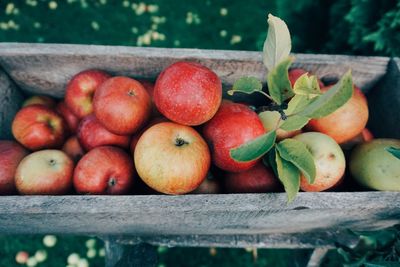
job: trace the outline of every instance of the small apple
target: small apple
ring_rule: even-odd
[[[36,104],[40,104],[52,109],[53,108],[56,106],[56,103],[54,99],[48,96],[40,95],[36,95],[30,97],[23,102],[22,107],[26,107],[27,106]]]
[[[371,189],[385,191],[400,191],[400,160],[387,151],[386,148],[394,147],[400,150],[400,140],[392,139],[373,139],[375,140],[358,145],[353,151],[350,158],[350,171],[355,180],[360,184]]]
[[[222,85],[218,76],[211,70],[197,63],[180,61],[169,66],[158,76],[154,90],[154,101],[158,110],[166,117],[172,121],[185,125],[196,126],[204,123],[211,119],[217,111],[220,105],[222,97]]]
[[[80,159],[85,153],[76,136],[70,136],[64,144],[62,148],[62,152],[63,150],[75,163],[79,161]]]
[[[153,126],[144,132],[137,144],[134,153],[134,159],[137,172],[143,181],[149,186],[159,192],[167,194],[184,194],[192,191],[198,187],[204,180],[210,167],[210,153],[207,145],[199,133],[190,127],[170,122],[163,122]]]
[[[224,186],[225,190],[229,193],[257,193],[272,192],[276,191],[280,189],[280,183],[276,177],[271,169],[266,167],[262,162],[258,162],[255,166],[243,172],[235,173],[226,173],[224,179]]]
[[[49,149],[35,152],[25,157],[17,167],[15,180],[17,189],[20,194],[27,195],[57,195],[66,194],[71,188],[74,165],[72,161],[63,151]]]
[[[113,195],[120,194],[124,194],[129,192],[133,184],[134,166],[130,157],[120,148],[109,146],[101,146],[93,149],[83,156],[77,165],[74,172],[73,183],[77,192],[83,194],[109,194]]]
[[[344,149],[350,149],[359,144],[361,144],[367,142],[368,142],[374,139],[374,137],[370,130],[368,128],[364,128],[362,131],[362,132],[352,139],[340,145]]]
[[[12,123],[12,132],[17,141],[27,148],[34,151],[46,148],[56,148],[61,146],[64,140],[65,134],[65,123],[62,117],[54,111],[44,105],[34,104],[23,108],[17,113]]]
[[[206,179],[193,191],[192,190],[191,194],[216,194],[220,193],[221,189],[220,183],[215,177],[211,171],[213,170],[210,170],[207,175]]]
[[[256,165],[259,160],[255,160],[246,162],[237,162],[230,157],[230,150],[239,146],[260,136],[266,132],[263,125],[257,114],[246,105],[229,102],[224,101],[215,116],[210,121],[206,123],[203,129],[204,136],[210,147],[212,154],[212,159],[214,164],[221,169],[232,172],[239,172],[247,170]]]
[[[307,71],[303,69],[299,68],[296,68],[289,70],[289,79],[291,83],[292,87],[293,87],[298,78],[304,74],[307,73]],[[319,84],[320,89],[321,88],[325,86],[324,85],[320,79],[317,79]],[[308,71],[308,76],[311,76],[312,74],[311,75]]]
[[[264,111],[259,114],[259,117],[263,124],[265,131],[268,132],[272,130],[274,130],[278,123],[281,116],[279,112],[275,111]],[[282,129],[277,129],[276,133],[277,135],[277,141],[292,137],[302,132],[300,131],[302,130],[286,131]],[[283,123],[282,121],[281,124]]]
[[[316,168],[316,176],[313,184],[309,184],[304,176],[302,174],[300,187],[303,191],[312,192],[323,191],[331,188],[340,183],[344,175],[346,164],[344,154],[339,145],[330,136],[317,132],[308,132],[297,135],[293,138],[304,143],[312,155],[313,156]]]
[[[100,123],[107,129],[115,134],[124,135],[133,134],[144,125],[150,116],[151,108],[151,98],[142,85],[136,80],[127,77],[118,76],[109,79],[105,82],[96,90],[93,101],[94,111],[95,114]]]
[[[64,119],[66,123],[68,131],[71,134],[75,134],[79,124],[80,120],[67,106],[65,103],[66,102],[61,102],[57,104],[56,110]]]
[[[16,193],[15,180],[15,175],[18,165],[23,158],[28,155],[28,151],[18,143],[14,141],[10,141],[2,140],[0,143],[0,195],[7,195]]]
[[[80,119],[92,113],[93,111],[93,97],[98,87],[105,81],[111,77],[108,73],[98,70],[87,70],[79,73],[74,76],[68,83],[66,88],[65,97],[65,102],[69,109]]]
[[[353,96],[341,107],[329,115],[318,119],[312,119],[306,126],[306,130],[320,132],[331,136],[337,143],[342,144],[352,139],[362,132],[366,125],[369,117],[368,106],[366,97],[358,87],[354,86]],[[331,86],[329,86],[321,89],[322,93],[328,91]]]
[[[124,148],[128,148],[130,143],[130,136],[126,135],[118,135],[111,132],[106,129],[97,119],[93,113],[82,119],[80,123],[77,131],[77,135],[79,142],[86,151],[88,151],[94,148],[99,146],[110,145],[118,146]]]

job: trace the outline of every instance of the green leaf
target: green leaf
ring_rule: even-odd
[[[272,71],[280,62],[288,57],[290,53],[291,47],[291,39],[289,31],[287,26],[285,22],[279,18],[269,14],[268,17],[268,22],[269,26],[268,30],[268,34],[263,47],[263,60],[264,64],[269,71]]]
[[[300,111],[310,103],[312,102],[312,99],[311,99],[306,96],[300,95],[296,95],[288,102],[288,107],[285,111],[285,113],[288,117],[280,126],[281,130],[291,131],[298,130],[302,128],[307,124],[310,119],[310,118],[304,116],[296,115],[294,114]]]
[[[270,95],[274,101],[278,104],[282,104],[282,102],[288,99],[294,95],[289,78],[288,74],[288,70],[292,63],[294,59],[293,57],[288,57],[285,59],[274,68],[269,71],[267,75],[267,80],[268,88]]]
[[[400,159],[400,148],[390,147],[385,148],[386,152],[387,151],[397,158]]]
[[[298,112],[302,110],[314,100],[307,97],[308,96],[299,95],[295,95],[288,103],[288,107],[285,112],[287,116]]]
[[[293,201],[297,194],[300,188],[300,172],[297,167],[290,162],[283,159],[280,155],[278,151],[276,151],[276,159],[275,157],[276,162],[278,177],[279,179],[282,183],[287,194],[288,198],[288,202],[289,202]]]
[[[276,153],[276,149],[274,147],[263,157],[263,161],[264,165],[272,169],[276,177],[278,177],[277,167],[275,157]]]
[[[316,174],[316,168],[313,156],[307,148],[305,144],[300,141],[293,139],[288,138],[280,142],[276,147],[281,157],[285,160],[290,162],[298,168],[304,175],[307,180],[310,184],[314,183],[315,178]]]
[[[250,94],[256,91],[261,91],[262,89],[262,84],[260,80],[254,77],[243,77],[235,81],[232,90],[227,91],[229,95],[233,95],[235,92],[239,92],[243,93]]]
[[[312,98],[321,94],[321,93],[318,81],[316,77],[317,76],[309,76],[308,73],[304,73],[306,74],[301,75],[296,81],[293,87],[293,90],[296,95],[301,95],[309,97],[307,98]]]
[[[336,84],[330,89],[322,95],[314,98],[312,102],[297,114],[305,117],[316,118],[320,118],[326,116],[330,114],[342,106],[352,97],[353,91],[353,87],[351,71],[349,70],[340,80],[337,84]]]
[[[293,131],[298,130],[302,128],[309,122],[310,118],[305,117],[297,115],[293,115],[293,116],[287,118],[282,124],[279,128],[286,131]]]
[[[240,162],[245,162],[254,160],[261,157],[265,154],[272,148],[275,143],[276,137],[276,131],[271,131],[267,133],[260,136],[255,139],[248,142],[236,148],[230,149],[230,155],[233,160]]]

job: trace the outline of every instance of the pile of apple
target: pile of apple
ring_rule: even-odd
[[[158,77],[155,84],[121,76],[113,77],[104,71],[88,70],[76,74],[66,86],[65,98],[57,104],[52,98],[45,96],[34,96],[27,99],[13,120],[12,131],[16,141],[0,141],[1,178],[0,194],[66,194],[74,192],[81,194],[132,194],[140,191],[170,194],[232,192],[266,192],[281,191],[281,186],[273,171],[262,163],[261,159],[238,163],[230,157],[230,150],[258,137],[274,127],[280,115],[277,111],[262,112],[259,116],[250,106],[222,99],[222,86],[219,77],[211,70],[200,64],[182,61],[170,65]],[[305,179],[301,179],[301,189],[305,191],[322,191],[333,187],[341,181],[345,170],[345,158],[339,144],[353,144],[371,140],[373,135],[365,128],[368,118],[368,108],[366,98],[355,86],[353,96],[345,105],[327,117],[311,120],[305,128],[306,132],[299,131],[287,132],[278,129],[277,140],[293,137],[305,143],[314,157],[317,175],[314,184],[308,184]],[[294,69],[288,73],[292,84],[307,71]],[[223,180],[209,179],[213,176],[222,176]],[[323,91],[330,90],[319,81]]]

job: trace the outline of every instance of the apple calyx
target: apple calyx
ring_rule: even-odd
[[[109,177],[111,178],[108,180],[108,187],[111,188],[117,184],[117,179],[113,177]]]

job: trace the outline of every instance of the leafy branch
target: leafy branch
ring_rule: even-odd
[[[305,145],[299,141],[292,139],[286,139],[278,143],[276,141],[276,133],[279,129],[287,131],[299,130],[305,126],[310,119],[327,116],[342,106],[351,98],[353,91],[352,75],[350,70],[341,78],[339,82],[326,92],[322,94],[319,85],[317,77],[307,73],[299,77],[292,87],[289,77],[289,70],[295,58],[290,56],[291,46],[291,40],[288,28],[284,21],[270,14],[268,18],[269,27],[263,50],[263,62],[268,71],[266,78],[268,92],[264,91],[261,81],[254,77],[243,77],[237,80],[228,94],[233,95],[238,92],[248,94],[258,93],[265,96],[270,105],[258,109],[262,112],[277,111],[280,116],[274,129],[257,138],[230,150],[230,156],[236,161],[243,162],[250,161],[264,157],[263,162],[272,168],[282,183],[288,195],[288,201],[292,201],[299,190],[301,175],[305,177],[309,183],[313,183],[316,175],[316,169],[313,157]]]

